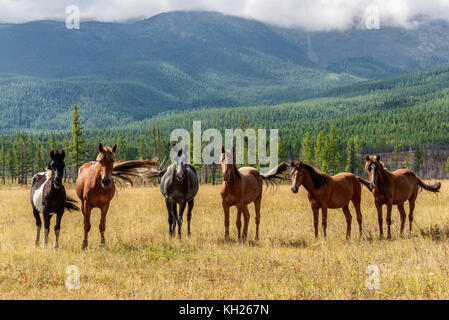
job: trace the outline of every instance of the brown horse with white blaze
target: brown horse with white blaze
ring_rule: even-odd
[[[400,214],[401,224],[400,232],[402,237],[404,229],[406,217],[406,213],[404,207],[404,202],[409,201],[409,224],[410,234],[412,230],[413,215],[415,203],[418,193],[420,187],[428,191],[434,192],[438,192],[441,186],[440,181],[432,185],[425,183],[416,176],[411,170],[405,169],[401,169],[391,172],[385,168],[383,162],[380,161],[380,155],[373,156],[367,155],[366,160],[365,168],[368,173],[370,182],[359,178],[360,182],[364,184],[373,194],[376,208],[378,213],[378,218],[380,237],[383,238],[383,226],[382,207],[385,203],[387,207],[387,214],[386,218],[388,235],[388,239],[391,239],[391,214],[393,205],[397,205]]]
[[[236,159],[235,154],[235,147],[228,153],[222,146],[222,153],[221,157],[223,180],[221,189],[222,203],[225,219],[225,238],[229,240],[229,226],[230,206],[237,206],[237,214],[236,225],[238,233],[238,238],[245,240],[247,237],[248,227],[250,216],[247,205],[253,202],[255,206],[256,240],[259,238],[260,211],[262,197],[263,181],[267,183],[276,184],[278,180],[283,179],[280,175],[288,169],[287,163],[282,163],[266,174],[262,174],[254,168],[250,167],[243,167],[239,169],[235,166]],[[243,213],[244,221],[243,232],[241,236],[241,217]]]
[[[318,238],[318,225],[319,211],[321,208],[323,234],[326,238],[327,218],[327,209],[333,209],[342,208],[347,222],[347,228],[346,237],[350,239],[352,218],[349,208],[349,202],[352,201],[356,211],[359,228],[360,237],[362,237],[362,215],[360,207],[361,199],[361,186],[356,176],[351,173],[340,173],[333,176],[320,172],[312,166],[300,161],[293,161],[289,163],[292,168],[291,172],[292,184],[291,192],[296,193],[302,184],[308,193],[308,197],[313,213],[314,221],[315,237]]]
[[[124,161],[115,162],[115,153],[117,149],[116,143],[112,148],[104,146],[100,143],[97,149],[99,153],[95,162],[90,162],[86,163],[79,168],[78,175],[76,182],[76,192],[81,201],[81,208],[84,218],[84,238],[82,248],[86,249],[88,245],[88,234],[91,228],[90,219],[92,208],[99,208],[101,211],[101,216],[99,228],[101,236],[101,244],[105,243],[104,233],[106,228],[106,217],[110,203],[116,193],[115,180],[119,179],[133,184],[132,177],[153,177],[155,173],[154,168],[159,167],[159,162],[148,160]]]

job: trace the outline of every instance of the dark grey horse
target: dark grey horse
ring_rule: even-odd
[[[186,205],[188,205],[187,218],[188,225],[187,234],[189,237],[191,233],[190,226],[192,211],[194,204],[194,198],[198,191],[199,185],[196,171],[194,167],[188,163],[188,156],[185,150],[179,149],[173,159],[173,164],[169,166],[163,175],[160,182],[160,189],[165,199],[168,212],[169,233],[172,237],[175,234],[176,224],[178,224],[178,234],[181,239],[181,230],[183,218],[183,215]],[[177,206],[179,203],[179,217],[177,211]]]

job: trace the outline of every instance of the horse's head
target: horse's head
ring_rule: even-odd
[[[99,142],[98,149],[99,153],[96,160],[100,164],[101,170],[101,181],[102,187],[106,188],[106,189],[110,187],[112,182],[112,178],[113,164],[115,160],[115,153],[117,149],[117,145],[116,144],[111,148],[104,146]]]
[[[376,182],[380,173],[383,168],[383,164],[380,160],[380,156],[378,155],[374,156],[366,155],[366,159],[365,168],[368,174],[368,175],[370,182],[372,188],[376,188]]]
[[[304,177],[303,163],[300,161],[291,161],[290,160],[289,165],[292,169],[291,170],[292,187],[291,189],[293,193],[297,193],[299,188],[303,183]]]
[[[174,157],[173,158],[173,162],[175,167],[175,171],[176,179],[180,182],[184,181],[186,169],[187,162],[188,164],[187,152],[184,148],[180,148],[176,153]]]
[[[224,147],[225,146],[222,146],[221,157],[221,163],[223,179],[224,181],[229,182],[231,181],[231,174],[233,171],[235,167],[235,162],[236,158],[235,153],[235,148],[233,147],[231,151],[227,152]]]
[[[51,160],[47,167],[47,170],[50,170],[53,183],[55,187],[56,188],[60,188],[62,184],[62,181],[64,173],[65,163],[64,164],[65,153],[63,149],[60,153],[57,149],[56,151],[52,151],[50,152],[50,156]]]

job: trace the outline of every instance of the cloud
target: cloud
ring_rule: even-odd
[[[75,3],[80,9],[81,21],[93,20],[114,22],[151,17],[156,14],[174,10],[210,10],[259,20],[278,25],[301,27],[311,30],[327,30],[334,29],[341,30],[356,26],[361,25],[366,17],[366,9],[370,6],[375,6],[379,9],[381,26],[389,25],[408,27],[412,26],[417,17],[428,20],[437,19],[443,19],[449,21],[449,0],[443,0],[290,0],[159,0],[93,0],[0,0],[0,22],[17,23],[39,20],[65,20],[65,7]]]

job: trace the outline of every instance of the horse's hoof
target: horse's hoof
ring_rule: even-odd
[[[39,248],[40,244],[41,243],[37,242],[35,244],[35,248]]]
[[[83,250],[86,250],[88,246],[88,241],[87,240],[83,240],[82,247]]]

